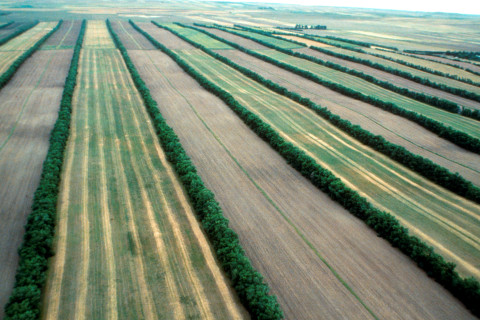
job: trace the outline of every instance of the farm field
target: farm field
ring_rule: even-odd
[[[230,93],[250,110],[257,114],[286,138],[303,149],[319,163],[333,172],[347,184],[371,201],[375,206],[392,213],[408,228],[438,250],[451,261],[455,261],[464,275],[480,276],[480,270],[476,267],[478,264],[476,235],[480,226],[478,218],[480,207],[433,184],[366,147],[341,132],[306,108],[270,91],[200,51],[192,50],[176,50],[177,54],[184,58],[196,69]],[[177,26],[175,30],[181,32],[183,28]]]
[[[52,260],[47,283],[42,319],[64,319],[74,315],[78,319],[100,318],[119,319],[131,319],[141,315],[146,319],[163,318],[219,318],[243,319],[245,315],[217,265],[208,243],[160,146],[144,106],[135,88],[120,54],[113,44],[104,21],[89,21],[80,58],[79,82],[75,91],[71,135],[67,148],[60,195],[55,247],[56,255]]]
[[[4,27],[1,27],[0,30],[0,40],[2,40],[14,33],[23,26],[27,25],[27,24],[19,22],[13,22],[13,23]],[[2,26],[7,24],[8,23],[3,23]]]
[[[400,54],[395,52],[387,51],[381,51],[371,48],[365,48],[366,52],[398,60],[416,65],[419,65],[433,70],[437,70],[447,74],[455,75],[460,78],[469,79],[473,81],[478,84],[480,81],[480,76],[471,73],[467,71],[444,64],[432,61],[429,61],[408,55]]]
[[[114,27],[124,43],[128,43],[129,54],[158,102],[161,112],[180,137],[181,141],[208,187],[213,190],[232,226],[239,234],[243,246],[257,268],[264,274],[281,304],[287,318],[315,318],[319,313],[331,318],[369,318],[373,316],[339,282],[321,259],[325,260],[352,289],[373,313],[380,318],[399,315],[405,312],[393,304],[387,308],[377,300],[380,293],[388,301],[397,300],[400,305],[411,305],[411,309],[406,313],[418,313],[425,317],[440,317],[441,312],[458,312],[435,310],[430,299],[444,299],[437,296],[423,299],[418,305],[402,295],[393,294],[387,287],[392,286],[416,295],[434,283],[423,281],[421,285],[403,282],[401,273],[420,280],[415,271],[415,267],[356,219],[314,187],[286,164],[284,160],[259,138],[250,131],[226,105],[203,89],[162,52],[140,44],[141,35],[128,25],[115,23]],[[137,24],[167,45],[182,47],[184,51],[195,51],[191,46],[149,23]],[[397,261],[394,265],[400,268],[390,272],[377,272],[389,267],[383,264],[389,259]],[[369,250],[375,250],[379,256],[369,256]],[[335,308],[337,301],[348,308]],[[346,237],[348,233],[355,234],[354,240]],[[368,289],[374,283],[375,289]]]
[[[41,22],[33,28],[25,32],[4,44],[0,48],[0,74],[2,74],[21,54],[27,50],[32,46],[46,34],[50,31],[56,26],[57,22]]]
[[[356,46],[369,53],[402,60],[412,60],[411,63],[422,65],[424,65],[435,70],[435,68],[442,72],[446,73],[446,70],[459,73],[470,78],[474,78],[477,84],[480,77],[460,69],[441,64],[407,56],[388,51],[381,51],[369,48],[360,47]],[[421,73],[420,76],[430,78],[435,82],[439,82],[448,85],[452,87],[469,91],[476,93],[480,93],[480,89],[478,86],[469,84],[452,79],[438,76],[434,77],[434,75],[426,73]],[[270,43],[277,45],[280,40],[248,31],[238,30],[234,29],[235,32]],[[328,50],[337,51],[344,53],[345,49],[337,48],[332,48]],[[346,50],[348,54],[355,55],[358,53]],[[411,73],[416,75],[419,71],[407,70]],[[380,59],[380,61],[375,61],[384,64],[385,59]],[[396,69],[403,69],[398,66],[398,64],[394,64]],[[295,49],[293,43],[290,49]],[[332,44],[335,40],[328,40]],[[370,56],[366,59],[373,59]],[[347,44],[354,47],[356,45]],[[287,48],[287,45],[282,46]]]
[[[432,12],[312,6],[306,4],[225,2],[208,0],[162,1],[26,1],[0,0],[0,39],[9,39],[0,46],[0,210],[0,320],[39,319],[119,319],[424,319],[428,320],[473,319],[480,317],[480,122],[480,62],[475,62],[475,52],[480,53],[480,15]],[[312,49],[311,45],[386,66],[387,72]],[[319,59],[319,64],[284,53],[284,49]],[[234,31],[281,48],[274,49],[230,32]],[[347,73],[321,65],[321,60],[349,69]],[[440,72],[436,75],[405,65],[409,63]],[[281,37],[271,37],[254,31],[282,32]],[[317,37],[318,41],[302,38],[301,34]],[[362,54],[348,48],[366,50]]]
[[[238,44],[261,54],[302,69],[307,70],[326,80],[346,86],[363,93],[398,105],[405,109],[413,111],[438,121],[457,130],[467,133],[476,138],[480,138],[480,128],[478,125],[478,121],[457,115],[425,104],[387,90],[361,79],[345,73],[328,68],[306,60],[288,55],[275,50],[266,48],[258,49],[251,48],[248,44],[255,42],[248,39],[243,39],[242,43],[238,42]],[[235,38],[226,36],[227,32],[223,32],[222,36],[225,35],[225,39],[230,40]],[[254,32],[249,34],[255,36]],[[254,46],[258,46],[257,42]]]
[[[422,155],[454,172],[458,172],[467,179],[480,187],[480,164],[478,155],[461,148],[441,138],[422,127],[410,121],[357,100],[342,95],[307,79],[237,50],[216,50],[216,52],[245,67],[256,72],[266,78],[285,87],[291,91],[296,92],[320,105],[327,107],[333,112],[341,117],[361,126],[371,132],[382,136],[391,142],[403,146],[415,154]],[[223,31],[209,29],[210,33],[219,34]],[[237,37],[233,40],[241,40],[241,37]]]
[[[64,84],[72,54],[72,49],[60,49],[58,50],[39,50],[19,69],[11,80],[0,92],[0,178],[3,182],[0,186],[0,212],[2,216],[2,221],[0,229],[0,258],[2,269],[0,276],[0,304],[2,308],[0,312],[0,319],[3,314],[3,308],[12,290],[18,259],[17,250],[21,243],[24,232],[24,227],[30,208],[34,191],[37,187],[48,146],[48,141],[50,132],[56,119]],[[51,36],[63,31],[65,24]],[[55,44],[55,40],[49,40],[50,44]]]
[[[425,59],[436,61],[447,64],[454,65],[460,68],[469,69],[474,71],[478,73],[480,73],[480,66],[463,60],[457,59],[453,59],[431,55],[409,54],[412,56]]]
[[[303,48],[294,50],[323,60],[338,64],[351,69],[357,70],[381,80],[389,82],[403,88],[448,100],[458,104],[459,105],[473,109],[480,109],[480,103],[472,100],[468,99],[437,89],[432,88],[387,72],[383,71],[358,63],[335,57],[315,50],[310,48]],[[379,58],[366,54],[356,52],[336,47],[325,47],[325,44],[311,40],[298,37],[282,36],[292,38],[296,41],[308,41],[308,46],[322,47],[330,51],[353,57],[362,59],[407,72],[413,75],[421,77],[439,83],[443,83],[444,77],[436,76],[430,73],[425,72],[390,61]]]

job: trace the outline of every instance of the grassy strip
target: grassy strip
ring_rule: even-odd
[[[53,255],[52,248],[55,225],[56,207],[65,149],[69,134],[72,98],[76,82],[79,57],[85,31],[85,21],[83,21],[73,54],[68,74],[66,79],[58,117],[50,136],[50,144],[46,158],[44,162],[40,182],[33,199],[32,211],[28,218],[23,243],[19,251],[20,259],[19,265],[17,270],[15,287],[5,308],[6,319],[38,319],[40,315],[40,303],[42,291],[46,278],[46,274],[48,267],[48,258]]]
[[[390,61],[436,75],[448,78],[476,86],[480,86],[480,84],[468,79],[461,78],[455,75],[448,74],[421,66],[397,59],[378,54],[367,52],[361,49],[333,44],[335,46],[341,48],[366,54]],[[439,84],[424,78],[412,76],[410,80],[447,92],[469,99],[480,102],[480,95],[464,89],[455,88],[444,84]],[[277,37],[275,37],[273,33],[265,31],[261,31],[245,27],[242,27],[244,30],[283,40],[292,42],[298,45],[298,42],[293,40]],[[319,38],[306,35],[298,35],[304,38],[332,45],[332,43],[327,41],[323,41]],[[228,29],[223,31],[229,31]],[[402,53],[396,52],[398,54]]]
[[[475,187],[472,183],[459,175],[453,173],[441,166],[434,163],[430,160],[414,154],[405,149],[405,148],[389,142],[381,136],[375,135],[357,125],[353,125],[348,121],[343,119],[339,116],[334,114],[327,109],[316,104],[309,99],[290,91],[286,88],[264,78],[258,74],[248,69],[237,64],[225,57],[188,38],[169,28],[164,27],[178,37],[207,53],[211,56],[237,70],[248,77],[277,93],[285,96],[315,111],[317,114],[362,143],[389,157],[426,178],[459,195],[476,202],[480,204],[480,188]],[[193,29],[225,43],[233,47],[240,47],[238,44],[224,39],[204,30],[178,23],[180,26]]]
[[[442,285],[461,301],[476,315],[480,315],[480,306],[478,302],[480,298],[480,283],[472,277],[465,279],[461,278],[455,270],[455,264],[447,262],[430,247],[415,236],[410,236],[407,228],[403,227],[391,214],[378,210],[356,192],[348,187],[328,170],[323,168],[312,158],[296,146],[286,141],[269,125],[264,122],[257,116],[235,100],[233,96],[207,79],[176,54],[158,42],[145,32],[132,23],[136,29],[149,39],[155,46],[169,55],[189,74],[203,87],[219,97],[256,133],[284,158],[294,168],[321,190],[327,194],[354,215],[361,219],[381,237],[390,242],[393,246],[398,248],[409,257],[430,276]]]
[[[454,113],[475,119],[480,121],[480,110],[473,110],[465,107],[461,107],[457,104],[447,100],[432,96],[420,93],[396,86],[389,82],[380,80],[372,76],[356,70],[348,68],[332,62],[322,60],[318,58],[313,58],[316,60],[309,60],[327,67],[356,76],[376,85],[426,104]],[[411,81],[450,93],[455,94],[457,89],[441,84],[438,84],[428,79],[413,75],[408,72],[383,65],[369,60],[347,55],[329,50],[321,47],[311,46],[310,48],[325,54],[364,65],[402,77]],[[298,44],[299,42],[290,39],[286,39],[274,36],[277,33],[270,33],[266,31],[261,32],[252,30],[263,35],[270,36],[274,38],[281,39]],[[322,41],[317,38],[306,35],[298,35],[304,38],[320,42],[329,43],[326,41]],[[373,55],[360,49],[337,46],[352,51]],[[251,28],[243,28],[248,30]]]
[[[275,296],[269,294],[269,289],[259,272],[255,270],[240,244],[237,235],[228,225],[228,220],[224,217],[221,209],[212,192],[205,187],[193,164],[180,143],[178,137],[165,121],[158,108],[155,100],[151,97],[149,89],[141,78],[130,58],[127,51],[107,20],[107,25],[117,47],[120,51],[130,72],[135,84],[143,99],[148,112],[152,119],[154,127],[168,159],[172,163],[207,234],[219,260],[224,270],[230,279],[241,301],[254,319],[282,319],[283,315]],[[148,38],[158,48],[165,52],[177,62],[178,56],[154,40],[131,22],[133,26]],[[188,65],[184,64],[183,69]]]
[[[296,67],[273,58],[269,57],[257,52],[243,48],[242,51],[262,60],[304,77],[330,89],[350,97],[367,103],[399,116],[401,116],[418,124],[441,137],[463,148],[476,153],[480,153],[480,140],[464,132],[459,131],[438,121],[417,113],[413,111],[407,110],[393,103],[386,102],[378,98],[366,95],[361,92],[352,89],[343,85],[326,80],[307,70]],[[254,41],[283,53],[315,62],[316,58],[286,49],[282,49],[270,44],[234,31],[218,27],[214,27],[216,28],[245,38]]]
[[[64,20],[60,20],[55,28],[50,31],[49,33],[44,36],[38,41],[30,48],[14,61],[10,67],[0,76],[0,89],[4,87],[13,76],[19,67],[39,48],[53,33],[59,29],[63,21]]]
[[[25,25],[19,28],[18,30],[4,38],[0,39],[0,45],[2,45],[14,38],[34,27],[40,22],[38,21],[36,21],[30,24],[26,25]]]
[[[11,21],[9,22],[4,24],[0,26],[0,29],[3,29],[13,24],[14,22],[15,21]]]

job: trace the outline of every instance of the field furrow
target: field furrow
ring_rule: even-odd
[[[266,49],[254,50],[261,54],[291,65],[311,72],[323,79],[349,87],[366,95],[374,97],[386,102],[394,103],[405,109],[413,111],[452,127],[459,131],[465,132],[476,138],[480,138],[480,130],[478,125],[478,121],[448,112],[419,102],[401,95],[382,88],[357,77],[316,64],[307,60],[295,57],[264,47]],[[241,37],[219,30],[211,30],[216,34],[228,40],[239,43],[237,40]],[[252,44],[256,42],[244,38],[241,45],[251,50],[251,46],[248,43]]]
[[[57,219],[59,227],[55,244],[56,254],[52,260],[44,299],[43,318],[52,319],[129,319],[141,317],[145,319],[194,318],[210,319],[219,318],[239,319],[247,316],[218,267],[203,233],[161,149],[147,113],[119,52],[114,46],[104,22],[89,21],[79,67],[79,82],[75,91],[72,124],[72,136],[68,143],[60,197],[61,202]]]
[[[315,318],[321,315],[327,318],[370,318],[373,314],[380,318],[406,318],[410,317],[437,318],[452,316],[471,318],[469,314],[459,305],[448,294],[422,272],[407,258],[378,237],[362,223],[314,187],[294,170],[266,144],[248,129],[224,103],[204,90],[169,58],[159,51],[129,50],[131,58],[159,104],[161,112],[180,137],[182,144],[192,158],[202,178],[215,194],[253,263],[267,279],[289,319]],[[208,64],[221,70],[222,75],[212,73],[212,78],[224,78],[222,85],[230,90],[262,99],[262,95],[253,93],[248,82],[237,82],[222,67],[208,60],[196,61],[191,66]],[[186,55],[191,47],[166,31],[158,29],[152,32],[159,41],[186,48],[179,53]],[[234,91],[227,84],[228,80],[237,86]],[[139,23],[141,27],[147,29],[148,24]],[[202,55],[193,49],[193,55]],[[341,301],[342,308],[335,307]],[[134,37],[142,37],[137,32]]]

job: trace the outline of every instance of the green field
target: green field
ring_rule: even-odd
[[[131,80],[120,53],[115,49],[104,22],[89,21],[80,61],[79,81],[74,98],[74,111],[59,201],[58,228],[55,249],[57,253],[51,263],[42,317],[50,319],[67,319],[74,313],[78,319],[132,319],[141,316],[150,319],[192,318],[239,318],[243,316],[211,253],[208,243],[160,146],[144,106]]]

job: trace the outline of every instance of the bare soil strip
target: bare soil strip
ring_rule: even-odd
[[[33,194],[38,184],[43,163],[47,151],[49,135],[56,118],[66,76],[73,50],[61,50],[54,52],[37,52],[20,68],[12,79],[0,92],[0,139],[2,146],[0,153],[0,177],[3,182],[0,186],[0,196],[2,200],[0,204],[1,225],[0,230],[0,261],[2,261],[2,272],[0,276],[0,318],[2,317],[3,309],[12,289],[18,261],[17,249],[21,242],[24,232],[24,224],[29,213]]]
[[[187,151],[194,161],[203,179],[215,193],[254,264],[264,274],[278,296],[288,318],[307,318],[325,314],[331,317],[343,317],[337,312],[347,312],[345,308],[338,310],[335,306],[338,301],[352,301],[347,295],[342,298],[334,296],[344,290],[338,288],[338,281],[320,260],[317,255],[279,213],[278,208],[288,216],[301,232],[351,286],[380,318],[394,313],[404,317],[403,310],[383,309],[379,300],[388,299],[390,287],[396,280],[390,273],[385,280],[373,279],[383,267],[369,265],[381,262],[388,264],[388,269],[401,266],[399,269],[419,272],[415,278],[423,282],[414,296],[433,283],[404,257],[387,245],[380,249],[384,243],[336,204],[319,192],[293,170],[274,152],[237,119],[225,105],[202,89],[169,59],[159,52],[146,52],[130,50],[130,54],[137,68],[159,102],[161,111],[178,134]],[[370,248],[403,261],[389,265],[390,257],[367,262],[359,262],[368,256],[359,253]],[[356,307],[348,310],[347,318],[367,317]],[[273,200],[274,206],[246,175],[245,171]],[[364,236],[369,244],[362,249],[339,243],[364,243]],[[181,41],[175,37],[168,39],[170,33],[162,33],[159,40],[168,42]],[[396,304],[403,299],[410,300],[411,293],[392,297]],[[368,281],[376,281],[376,293],[368,293]],[[402,289],[419,283],[407,283],[399,278]],[[212,130],[226,148],[228,153],[204,125]],[[329,219],[340,219],[343,223],[328,224]],[[359,305],[355,303],[342,302],[342,307]],[[430,290],[425,290],[425,297],[432,298]],[[354,228],[343,232],[337,228]],[[378,291],[380,282],[385,292]],[[319,283],[310,276],[319,277]],[[357,271],[363,274],[360,281]],[[417,303],[419,299],[404,304]],[[310,267],[316,265],[313,273]],[[350,238],[345,234],[356,235]],[[346,258],[350,263],[343,263]],[[241,169],[235,161],[241,164]]]
[[[73,119],[76,138],[69,142],[65,178],[62,184],[62,207],[68,210],[59,212],[59,226],[57,244],[58,254],[54,256],[45,296],[44,319],[62,319],[73,316],[77,319],[129,319],[140,317],[147,319],[167,318],[238,319],[248,318],[221,273],[206,240],[162,151],[143,104],[118,51],[113,48],[104,22],[89,22],[80,67],[80,82],[76,90]],[[84,223],[78,223],[71,229],[79,214]],[[77,162],[82,162],[83,170],[78,170]],[[203,252],[210,254],[208,258],[203,257]],[[70,190],[69,197],[63,194]],[[50,302],[49,296],[55,296]]]

